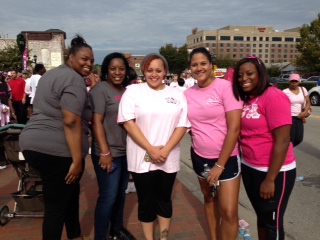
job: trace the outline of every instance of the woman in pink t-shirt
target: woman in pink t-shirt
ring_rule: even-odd
[[[291,104],[287,96],[280,90],[270,86],[267,80],[267,71],[265,66],[261,60],[253,55],[242,59],[237,64],[234,71],[233,86],[235,97],[244,101],[241,124],[240,145],[242,150],[243,156],[241,168],[243,181],[247,194],[254,209],[257,215],[257,222],[259,239],[273,239],[284,240],[284,235],[283,218],[292,189],[294,185],[296,174],[296,168],[295,157],[293,153],[293,148],[290,142],[290,130],[292,121],[290,108]]]
[[[235,99],[232,92],[232,83],[223,79],[215,78],[211,75],[213,65],[210,53],[204,48],[196,48],[191,52],[189,66],[192,72],[193,78],[197,80],[197,84],[185,91],[188,104],[188,117],[191,123],[192,146],[191,151],[191,157],[194,171],[196,172],[204,198],[204,204],[206,216],[210,232],[211,239],[220,239],[236,239],[238,228],[238,202],[240,183],[240,162],[238,146],[237,144],[240,131],[240,124],[243,102]],[[206,174],[206,169],[211,171]]]

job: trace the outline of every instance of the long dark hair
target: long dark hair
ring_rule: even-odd
[[[258,58],[254,56],[250,56],[240,60],[236,65],[234,69],[233,84],[233,91],[234,95],[237,100],[248,101],[250,96],[255,96],[253,97],[259,96],[263,94],[267,88],[271,86],[268,82],[267,74],[267,70],[263,62]],[[239,72],[240,67],[247,62],[254,64],[259,75],[259,82],[255,90],[255,91],[254,95],[244,92],[238,80]]]
[[[109,54],[105,57],[101,66],[101,81],[107,81],[107,77],[108,71],[109,66],[112,60],[118,58],[118,59],[122,59],[125,65],[126,71],[126,76],[122,84],[123,87],[126,87],[129,83],[129,76],[128,78],[129,70],[129,64],[125,56],[121,53],[117,52],[114,52]]]

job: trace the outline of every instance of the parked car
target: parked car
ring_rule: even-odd
[[[305,81],[312,81],[317,82],[319,80],[319,76],[312,76],[306,79],[308,80]]]
[[[281,82],[287,82],[289,81],[279,77],[270,77],[269,79],[268,77],[268,81],[273,87],[277,87],[278,83]]]
[[[311,103],[312,106],[319,106],[320,104],[320,86],[318,86],[311,88],[308,92],[308,93]]]
[[[284,79],[288,81],[291,74],[282,74],[278,77]]]

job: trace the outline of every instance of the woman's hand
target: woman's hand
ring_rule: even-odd
[[[150,157],[151,158],[153,163],[163,163],[166,159],[162,157],[161,153],[161,149],[165,146],[151,146],[147,151],[147,153]]]
[[[266,179],[261,183],[260,188],[260,197],[264,199],[269,199],[274,197],[275,188],[275,184],[274,181]]]
[[[211,186],[217,183],[223,171],[224,170],[215,166],[210,170],[208,177],[207,176],[207,181],[209,184],[209,186]]]
[[[111,164],[113,160],[112,156],[111,155],[110,153],[109,155],[105,156],[100,156],[100,159],[98,163],[99,166],[108,173],[110,173],[111,169]]]
[[[70,184],[76,181],[79,177],[83,169],[82,162],[82,161],[77,162],[79,163],[72,162],[72,164],[70,166],[69,171],[66,177],[65,178],[67,184]]]

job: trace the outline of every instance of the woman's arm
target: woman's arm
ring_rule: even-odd
[[[305,95],[304,91],[303,94],[305,99],[306,105],[304,107],[304,111],[299,114],[299,118],[302,118],[308,116],[308,111],[310,108],[311,104],[310,99],[308,95]],[[302,88],[302,91],[306,90],[304,89],[306,88]]]
[[[102,114],[94,113],[93,118],[93,129],[95,138],[98,144],[100,150],[102,154],[109,154],[104,156],[100,156],[100,159],[99,164],[102,168],[108,172],[110,172],[111,168],[111,163],[113,159],[109,148],[105,131],[103,124],[104,119],[104,115]]]
[[[136,125],[135,120],[130,120],[126,122],[124,122],[124,126],[127,132],[134,141],[141,147],[146,150],[146,151],[153,161],[159,162],[163,162],[166,160],[165,158],[161,156],[161,152],[160,149],[164,146],[152,146],[144,135],[141,131],[139,127]]]
[[[221,152],[218,159],[217,164],[211,170],[207,179],[209,183],[213,182],[213,179],[217,181],[222,173],[224,168],[232,153],[239,138],[239,136],[241,128],[241,116],[242,110],[231,110],[233,111],[226,112],[226,116],[227,126],[228,130],[223,143]]]
[[[161,156],[166,159],[171,151],[181,140],[185,134],[187,130],[187,128],[185,127],[177,127],[174,131],[169,140],[163,148],[161,148]]]
[[[273,197],[274,196],[275,188],[275,180],[286,158],[287,153],[290,142],[290,135],[291,125],[284,125],[273,130],[272,132],[274,140],[274,146],[272,151],[271,162],[265,180],[261,183],[260,188],[260,196],[265,199],[268,199]]]
[[[67,184],[71,184],[73,182],[78,178],[82,171],[82,135],[81,116],[64,109],[62,109],[64,127],[64,131],[67,143],[70,150],[73,162],[70,167],[69,171],[66,177],[65,178]]]

